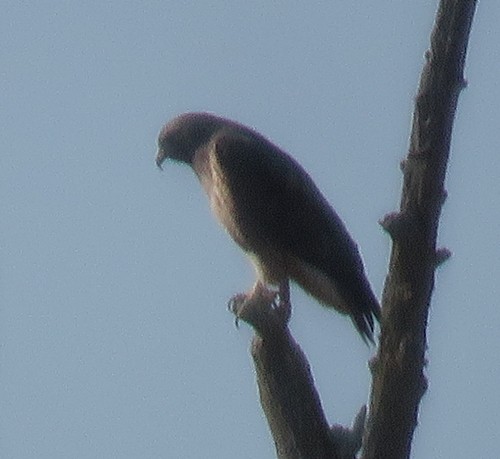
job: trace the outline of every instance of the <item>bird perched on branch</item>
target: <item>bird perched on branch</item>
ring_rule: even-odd
[[[380,319],[380,307],[367,279],[357,247],[339,217],[301,166],[290,156],[257,132],[236,122],[208,113],[187,113],[174,118],[163,127],[159,135],[156,162],[160,168],[166,158],[189,164],[198,177],[209,198],[212,209],[219,220],[231,236],[250,257],[257,271],[257,281],[251,293],[235,295],[232,300],[235,309],[257,296],[263,296],[271,300],[279,297],[279,307],[289,308],[289,280],[293,280],[321,303],[349,316],[364,340],[373,341],[374,319]],[[279,286],[278,292],[268,289],[270,284]]]

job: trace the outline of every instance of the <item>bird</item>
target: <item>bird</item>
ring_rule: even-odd
[[[379,303],[366,276],[358,247],[349,234],[343,222],[308,174],[294,158],[255,130],[237,122],[208,112],[188,112],[177,116],[165,124],[159,133],[156,163],[161,170],[165,159],[187,164],[193,169],[208,197],[212,211],[232,238],[250,258],[255,268],[257,277],[254,287],[249,293],[236,295],[231,299],[237,305],[256,296],[279,297],[281,304],[288,308],[290,299],[289,282],[293,281],[321,304],[349,316],[364,341],[374,343],[373,337],[375,320],[380,321],[381,313]],[[280,286],[278,291],[269,290],[269,286]]]

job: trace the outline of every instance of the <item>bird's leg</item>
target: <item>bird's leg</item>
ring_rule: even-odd
[[[279,289],[278,293],[279,297],[279,307],[289,307],[290,305],[290,290],[289,281],[290,280],[286,279],[279,283]]]
[[[279,287],[278,295],[279,299],[278,306],[280,312],[285,323],[289,323],[288,322],[291,316],[290,288],[289,280],[290,279],[286,278],[280,282]]]

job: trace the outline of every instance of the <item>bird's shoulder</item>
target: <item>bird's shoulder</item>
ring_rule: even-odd
[[[302,167],[294,158],[263,136],[249,129],[236,127],[230,127],[219,131],[213,137],[208,145],[206,154],[209,161],[216,164],[227,176],[228,180],[235,181],[240,187],[248,182],[254,188],[259,186],[266,190],[273,190],[277,193],[296,194],[317,194],[317,189],[313,181]]]
[[[262,136],[251,131],[232,129],[226,129],[219,132],[213,137],[207,149],[212,172],[211,184],[219,187],[222,183],[226,192],[230,193],[235,209],[241,210],[240,214],[259,223],[260,227],[268,230],[268,234],[274,234],[276,238],[292,241],[303,240],[309,244],[312,240],[325,241],[319,245],[332,246],[336,239],[331,237],[332,233],[346,235],[344,225],[311,178],[295,159]]]

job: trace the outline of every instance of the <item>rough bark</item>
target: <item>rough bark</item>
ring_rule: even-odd
[[[251,350],[254,361],[261,403],[273,437],[278,459],[304,459],[308,458],[329,459],[341,459],[330,436],[330,430],[322,410],[321,405],[305,355],[293,339],[288,328],[288,321],[290,317],[290,307],[280,308],[274,306],[273,299],[262,296],[236,309],[231,307],[236,317],[252,325],[256,332],[252,342]]]
[[[261,404],[269,425],[275,443],[278,459],[353,459],[361,447],[366,417],[366,407],[362,407],[351,429],[336,425],[330,427],[327,423],[306,357],[292,337],[288,328],[288,321],[290,317],[290,305],[282,306],[275,305],[271,297],[263,295],[244,302],[241,307],[231,308],[238,320],[242,320],[252,325],[256,332],[252,342],[251,351],[255,366]]]
[[[321,458],[340,459],[329,434],[329,427],[322,410],[318,394],[315,389],[310,370],[305,357],[299,346],[295,342],[286,328],[282,333],[267,337],[256,336],[252,343],[252,355],[254,359],[261,403],[266,416],[276,445],[277,457],[283,459]]]
[[[442,0],[439,6],[425,65],[422,72],[415,104],[408,156],[402,164],[404,180],[399,212],[387,215],[381,223],[390,235],[393,243],[389,269],[383,293],[383,314],[379,350],[371,365],[373,376],[369,418],[365,440],[363,459],[409,458],[413,433],[417,423],[418,407],[427,385],[424,373],[426,344],[426,328],[436,266],[450,255],[446,249],[436,250],[439,217],[446,194],[444,184],[454,117],[460,91],[465,86],[463,71],[470,28],[476,4],[475,0]]]

